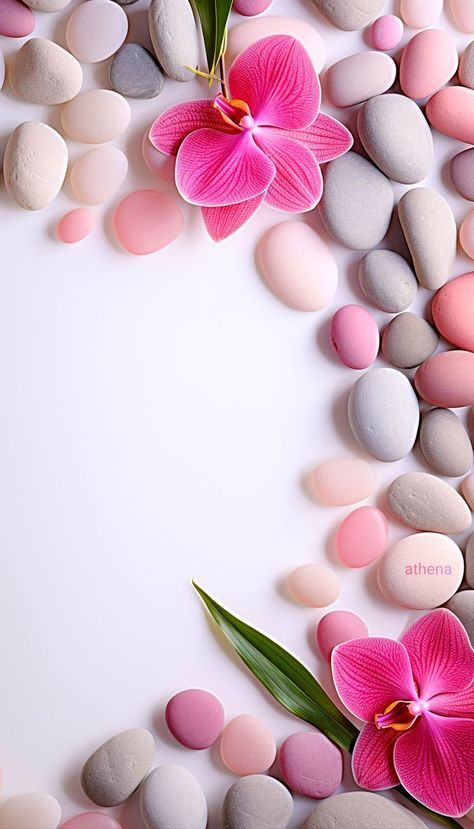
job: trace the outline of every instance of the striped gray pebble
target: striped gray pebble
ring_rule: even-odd
[[[206,829],[208,818],[208,810],[205,795],[198,781],[191,772],[181,766],[173,764],[166,764],[156,768],[150,773],[141,786],[139,802],[140,812],[147,829]]]
[[[361,289],[369,301],[380,310],[393,314],[403,312],[414,302],[417,293],[418,283],[413,270],[405,258],[393,251],[389,250],[376,249],[371,251],[364,256],[359,265],[359,281]]]
[[[468,434],[461,420],[455,413],[448,409],[435,408],[427,412],[422,419],[420,431],[420,448],[428,464],[439,474],[450,477],[458,477],[469,472],[472,467],[474,461],[472,445]]]
[[[97,805],[105,807],[110,807],[118,805],[126,800],[138,787],[151,767],[155,749],[153,736],[145,729],[130,729],[114,736],[96,750],[86,762],[81,772],[81,785],[88,798]]]
[[[266,775],[251,775],[242,778],[234,783],[229,789],[224,800],[222,818],[222,829],[286,829],[293,813],[293,799],[287,788],[281,783],[275,779]]]
[[[384,329],[382,340],[382,351],[387,361],[397,368],[413,368],[418,366],[434,353],[438,345],[439,340],[437,332],[425,319],[410,312],[406,312],[396,316]]]
[[[474,647],[474,589],[463,590],[456,594],[447,602],[446,607],[454,613],[459,619],[467,631],[471,643]]]

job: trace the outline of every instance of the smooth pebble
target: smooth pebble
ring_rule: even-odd
[[[350,513],[343,521],[337,531],[335,542],[336,552],[341,563],[350,568],[358,568],[367,566],[378,559],[383,553],[386,547],[388,539],[388,524],[384,514],[374,506],[365,506],[357,509]]]
[[[325,183],[323,197],[319,207],[321,217],[329,233],[340,243],[351,249],[364,250],[374,248],[386,235],[392,215],[394,199],[392,188],[388,180],[371,162],[354,152],[349,152],[325,165],[324,176]]]
[[[400,368],[412,368],[417,366],[433,354],[438,345],[439,339],[435,330],[425,319],[410,312],[406,312],[398,315],[385,327],[382,338],[382,349],[385,359],[394,366]]]
[[[459,153],[452,158],[450,165],[450,173],[453,184],[459,195],[468,200],[474,201],[474,148],[469,148]]]
[[[356,614],[352,612],[343,610],[335,610],[327,613],[320,620],[317,627],[316,634],[317,643],[320,651],[324,658],[329,662],[332,651],[337,645],[354,639],[367,638],[369,633],[366,623]]]
[[[54,13],[59,11],[66,7],[69,4],[70,0],[25,0],[26,3],[32,10],[37,11],[50,13]]]
[[[220,750],[221,757],[225,766],[236,774],[243,775],[259,774],[266,771],[272,766],[276,756],[276,746],[274,738],[268,726],[258,717],[250,714],[241,714],[230,721],[225,727],[221,735]]]
[[[291,572],[287,579],[288,591],[295,601],[307,607],[326,607],[336,601],[340,592],[340,584],[336,573],[327,566],[315,564],[308,564],[300,566]]]
[[[426,825],[407,809],[384,797],[373,793],[357,791],[337,795],[319,804],[310,814],[300,829],[345,829],[398,829],[427,829]]]
[[[462,53],[459,63],[458,76],[462,85],[470,89],[474,89],[474,41],[471,41]]]
[[[61,808],[56,799],[49,795],[40,793],[24,793],[12,797],[0,804],[0,829],[57,829],[61,819]]]
[[[127,252],[137,255],[147,255],[162,249],[175,240],[182,231],[184,224],[183,214],[177,202],[168,196],[155,190],[146,189],[133,192],[120,201],[114,213],[114,228],[117,239]]]
[[[52,127],[40,122],[30,121],[19,125],[10,136],[5,151],[3,168],[6,188],[12,199],[21,207],[31,210],[43,209],[50,204],[60,191],[66,174],[68,159],[67,147],[64,140]]]
[[[436,408],[426,413],[422,420],[420,431],[420,447],[427,463],[439,474],[450,477],[458,477],[470,471],[474,461],[472,445],[468,434],[462,422],[455,413],[448,409]]]
[[[56,232],[58,239],[64,243],[69,244],[73,244],[81,241],[89,235],[95,226],[97,218],[95,213],[90,208],[84,207],[72,210],[65,214],[59,221],[57,225]]]
[[[406,260],[396,252],[388,250],[376,249],[366,254],[359,264],[358,278],[360,286],[364,294],[374,306],[389,313],[398,313],[407,309],[415,301],[418,285],[416,277],[412,269]]]
[[[253,16],[261,14],[269,8],[273,0],[234,0],[233,9],[238,13],[245,16]]]
[[[432,25],[439,17],[443,9],[443,0],[400,0],[400,13],[403,20],[407,26],[416,29],[424,29]]]
[[[462,31],[470,33],[474,33],[474,5],[472,2],[464,0],[446,0],[449,2],[452,15],[458,28]]]
[[[227,792],[224,800],[222,814],[222,829],[286,829],[293,814],[293,800],[291,795],[283,784],[270,776],[257,774],[244,777],[234,783]]]
[[[437,292],[433,299],[431,308],[434,321],[439,331],[446,340],[459,348],[474,351],[474,327],[472,323],[472,310],[474,306],[474,272],[469,272],[451,280]]]
[[[338,277],[337,265],[333,254],[330,249],[317,233],[307,224],[299,221],[292,220],[273,225],[261,239],[257,248],[257,262],[261,275],[266,283],[279,299],[292,308],[303,311],[316,311],[327,306],[333,298],[337,287]]]
[[[474,647],[474,590],[464,590],[455,594],[447,603],[446,607],[457,616],[465,628],[470,640],[472,646]]]
[[[142,153],[145,164],[154,177],[161,181],[171,183],[175,183],[175,157],[166,155],[155,148],[149,139],[149,127],[144,134],[142,145]]]
[[[469,587],[474,588],[474,534],[469,537],[466,549],[466,570],[465,574],[467,583]],[[474,495],[474,482],[473,480],[471,491]],[[469,476],[472,478],[473,476]]]
[[[125,801],[138,787],[149,770],[153,759],[155,747],[152,735],[144,729],[130,729],[116,735],[103,744],[89,757],[81,772],[81,785],[87,797],[97,805],[104,807],[115,806]]]
[[[459,241],[463,250],[469,258],[474,259],[474,209],[466,217],[461,224],[459,230]]]
[[[9,78],[12,90],[16,96],[30,103],[46,105],[56,105],[64,103],[75,97],[80,91],[83,79],[82,68],[76,59],[67,51],[48,39],[42,38],[33,38],[25,42],[16,54],[11,67]]]
[[[384,0],[343,0],[343,2],[334,2],[334,0],[311,0],[328,21],[338,28],[345,31],[355,31],[363,28],[372,22],[379,14],[384,4]]]
[[[452,350],[433,355],[418,368],[415,377],[415,386],[419,395],[427,402],[434,406],[445,408],[455,408],[474,405],[474,353],[460,350]]]
[[[195,78],[195,73],[191,70],[198,66],[200,53],[200,41],[192,9],[188,0],[151,0],[148,14],[149,30],[154,50],[160,64],[166,74],[173,79],[182,82],[186,82]]]
[[[339,107],[349,107],[383,93],[393,85],[396,75],[396,65],[391,57],[378,51],[366,51],[351,55],[336,62],[326,71],[324,78],[325,91],[331,103]]]
[[[364,500],[372,495],[377,488],[378,482],[375,470],[367,461],[353,457],[343,457],[330,459],[319,464],[311,473],[309,477],[309,487],[312,495],[323,504],[330,506],[343,506],[353,504]]]
[[[92,150],[79,157],[72,167],[70,175],[72,188],[78,201],[84,204],[95,205],[104,203],[110,199],[120,187],[126,176],[128,168],[127,158],[123,152],[114,146],[103,146]]]
[[[34,15],[30,8],[20,0],[0,0],[0,36],[15,38],[22,38],[28,36],[33,32],[36,23]]]
[[[320,73],[325,63],[326,51],[324,42],[318,30],[305,21],[297,18],[278,16],[265,16],[242,22],[231,27],[228,34],[228,44],[226,54],[229,65],[233,62],[238,55],[253,43],[260,39],[271,35],[280,34],[294,37],[300,41],[306,49],[314,65],[316,72]]]
[[[462,481],[461,486],[461,491],[464,498],[470,507],[471,511],[474,511],[474,474],[470,474]]]
[[[105,60],[115,53],[123,43],[128,33],[128,19],[126,14],[119,4],[106,0],[88,0],[75,8],[69,18],[66,29],[66,39],[68,47],[72,53],[83,63],[95,63]]]
[[[356,381],[350,392],[348,404],[348,415],[351,428],[356,439],[367,452],[379,460],[390,462],[404,458],[412,449],[417,435],[419,419],[419,409],[416,395],[408,379],[400,372],[392,368],[378,367],[371,369]]]
[[[140,812],[147,829],[206,829],[208,818],[208,811],[206,799],[202,787],[194,775],[184,767],[173,764],[165,764],[154,769],[145,779],[140,789],[139,802]]]
[[[82,93],[64,105],[61,117],[63,128],[70,138],[84,143],[97,144],[105,143],[116,138],[124,132],[129,124],[131,115],[129,103],[120,95],[112,90],[98,89],[93,89]]]
[[[332,317],[329,330],[329,341],[334,352],[345,366],[355,369],[366,369],[376,360],[379,348],[379,333],[377,325],[373,317],[364,307],[357,305],[346,305],[339,309]]]
[[[100,812],[94,811],[80,814],[73,817],[66,821],[61,827],[61,829],[122,829],[121,825],[110,815]]]
[[[426,106],[426,116],[431,125],[438,131],[459,141],[474,145],[474,91],[461,86],[452,86],[440,90],[431,97]]]
[[[447,30],[433,28],[427,29],[413,36],[403,49],[400,66],[400,85],[404,94],[413,99],[423,99],[432,95],[443,87],[455,75],[458,65],[458,55],[455,40]]]
[[[472,518],[471,513],[464,499],[447,483],[441,479],[428,473],[420,473],[412,472],[403,474],[396,478],[388,488],[387,497],[387,502],[392,514],[409,527],[423,531],[447,534],[457,534],[466,530],[471,526]]]
[[[370,28],[369,33],[369,41],[371,46],[375,49],[383,51],[389,51],[395,48],[400,42],[403,35],[404,27],[401,19],[395,15],[391,14],[386,14],[376,19]]]
[[[343,771],[343,761],[340,749],[321,732],[316,730],[295,733],[289,736],[282,744],[279,750],[278,759],[279,767],[283,780],[292,792],[311,798],[320,799],[332,796],[337,790],[341,783]]]
[[[416,275],[421,286],[430,290],[437,290],[451,277],[457,251],[457,232],[455,220],[450,206],[440,193],[429,187],[416,187],[403,194],[398,206],[398,215],[413,261]]]
[[[118,50],[109,68],[109,77],[112,89],[126,97],[141,99],[154,98],[160,94],[164,86],[164,78],[160,68],[154,56],[144,47],[135,43],[126,43]]]
[[[211,693],[205,690],[197,689],[187,689],[176,694],[167,702],[165,717],[168,728],[175,739],[188,748],[196,750],[208,748],[216,742],[224,726],[224,709],[221,702]]]

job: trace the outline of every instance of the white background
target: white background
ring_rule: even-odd
[[[229,718],[244,711],[262,715],[279,741],[304,726],[282,712],[249,676],[211,628],[189,583],[193,577],[220,600],[294,650],[330,688],[328,669],[319,660],[314,643],[315,624],[324,612],[301,609],[287,598],[283,579],[292,568],[304,562],[330,562],[343,580],[338,606],[361,613],[373,634],[397,636],[415,615],[388,605],[377,591],[374,569],[349,572],[334,562],[333,541],[335,526],[349,510],[321,508],[306,496],[301,479],[315,463],[332,455],[359,453],[345,421],[347,392],[359,374],[337,364],[327,346],[327,322],[337,306],[361,299],[355,272],[361,255],[331,243],[340,265],[340,287],[333,307],[316,314],[298,313],[279,303],[261,282],[254,264],[254,247],[264,230],[284,217],[265,207],[237,237],[217,247],[206,238],[197,209],[186,207],[186,227],[180,239],[164,251],[146,258],[134,258],[119,250],[109,231],[113,203],[102,208],[96,233],[77,247],[62,246],[53,238],[55,222],[73,204],[69,185],[47,211],[31,214],[16,208],[0,188],[1,265],[0,270],[0,543],[3,566],[0,581],[0,651],[1,657],[0,740],[5,796],[27,790],[48,790],[62,802],[65,818],[90,807],[78,785],[80,766],[94,748],[114,733],[133,726],[149,727],[157,737],[156,762],[181,762],[198,775],[209,799],[212,829],[219,827],[220,801],[234,778],[221,766],[217,751],[194,753],[178,747],[166,733],[162,714],[168,696],[185,687],[206,687],[220,695]],[[170,103],[206,94],[202,81],[184,85],[168,82],[161,99],[132,102],[132,126],[119,143],[130,157],[130,172],[121,192],[154,185],[143,163],[139,147],[146,126]],[[326,41],[329,63],[366,46],[361,33],[343,33],[327,25],[307,0],[274,0],[271,13],[296,15],[317,25]],[[0,96],[0,137],[3,149],[8,133],[19,123],[37,116],[58,127],[59,110],[33,107],[12,98],[7,86]],[[462,147],[436,134],[436,161],[431,182],[446,192],[459,220],[470,207],[450,189],[445,162]],[[64,46],[64,27],[70,8],[57,15],[39,15],[35,34],[51,36]],[[146,1],[129,6],[130,38],[145,41]],[[379,467],[381,486],[411,466],[425,468],[417,452],[414,459]],[[116,811],[126,829],[139,829],[135,799]],[[87,68],[84,89],[106,83],[106,63]],[[292,827],[313,808],[312,801],[298,802]],[[0,47],[9,58],[20,44],[1,37]],[[395,226],[384,246],[399,245]],[[347,124],[354,124],[354,111],[338,114]],[[426,308],[429,294],[420,291],[418,308]],[[470,269],[465,257],[458,262],[457,274]],[[470,39],[453,30],[460,48]],[[391,540],[406,531],[391,524]],[[70,143],[72,160],[84,149]],[[320,230],[317,214],[305,218]]]

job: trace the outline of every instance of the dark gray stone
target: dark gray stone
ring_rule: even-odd
[[[164,86],[164,77],[154,56],[141,45],[134,43],[126,43],[117,52],[110,66],[109,73],[110,82],[113,89],[125,97],[143,99],[153,98],[160,94]]]

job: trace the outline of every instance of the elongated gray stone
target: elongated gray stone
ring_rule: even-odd
[[[419,187],[410,190],[402,196],[398,206],[398,215],[413,261],[418,281],[423,287],[433,291],[441,287],[452,275],[456,255],[457,237],[456,223],[450,206],[441,194],[431,188]]]
[[[195,20],[190,3],[186,0],[152,0],[149,9],[149,24],[150,34],[154,50],[160,64],[166,74],[174,80],[185,82],[192,79],[196,76],[192,70],[199,64],[200,42]]]

